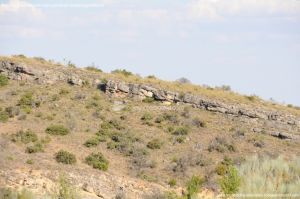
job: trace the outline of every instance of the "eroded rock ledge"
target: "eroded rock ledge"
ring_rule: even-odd
[[[58,82],[66,82],[72,85],[82,86],[86,83],[102,89],[109,95],[116,97],[133,97],[142,99],[147,98],[152,98],[157,101],[172,103],[180,103],[189,104],[196,108],[200,108],[205,110],[238,117],[244,117],[256,119],[268,120],[298,128],[300,127],[300,119],[293,115],[288,115],[274,110],[258,108],[248,106],[239,104],[229,104],[219,101],[206,98],[202,96],[198,96],[187,93],[180,93],[174,92],[144,84],[135,84],[114,80],[110,80],[106,83],[100,84],[99,75],[92,74],[80,69],[76,69],[59,66],[55,67],[28,66],[22,63],[16,63],[9,61],[0,61],[0,73],[7,75],[10,79],[19,80],[32,81],[43,84],[54,84]]]
[[[259,119],[275,121],[290,125],[300,126],[299,120],[295,116],[291,115],[285,115],[278,112],[253,108],[250,108],[244,105],[230,105],[219,101],[208,99],[204,97],[194,95],[187,93],[184,94],[155,88],[148,85],[136,84],[127,83],[119,81],[109,80],[105,85],[105,92],[111,96],[120,97],[137,97],[141,99],[148,98],[152,98],[157,101],[175,103],[183,103],[192,105],[194,107],[203,109],[209,111],[236,116],[242,116],[255,119]]]

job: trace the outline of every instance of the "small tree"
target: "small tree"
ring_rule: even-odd
[[[223,192],[226,196],[234,194],[238,192],[241,181],[241,179],[236,168],[233,166],[229,166],[228,171],[225,175],[223,175],[219,182],[221,188]]]
[[[197,193],[198,193],[198,192],[204,181],[203,180],[203,179],[197,176],[192,176],[192,178],[188,181],[187,186],[187,198],[190,199]]]

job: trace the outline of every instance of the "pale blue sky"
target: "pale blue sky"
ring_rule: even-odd
[[[136,0],[102,0],[68,1],[46,0],[42,1],[0,0],[0,55],[23,54],[30,56],[40,56],[61,61],[65,58],[81,66],[89,65],[93,62],[103,70],[108,72],[117,68],[124,68],[144,76],[152,74],[167,80],[174,80],[182,76],[186,77],[196,84],[207,84],[212,86],[229,85],[236,91],[245,94],[257,94],[265,99],[274,98],[276,101],[300,105],[300,1],[295,0],[159,0],[140,1]]]

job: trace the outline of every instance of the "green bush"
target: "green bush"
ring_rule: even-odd
[[[88,66],[84,68],[86,69],[86,70],[95,72],[102,73],[103,71],[101,69],[97,68],[94,66]]]
[[[178,128],[174,130],[172,134],[175,135],[187,135],[189,131],[188,127],[182,126],[183,127],[178,127]]]
[[[19,100],[18,105],[22,107],[22,108],[27,107],[32,107],[33,103],[34,105],[33,93],[31,92],[26,92],[24,95],[23,94]]]
[[[227,173],[224,175],[222,177],[219,182],[220,186],[222,190],[225,195],[231,195],[237,193],[239,189],[241,181],[241,179],[236,168],[233,166],[229,166]]]
[[[97,136],[93,137],[87,140],[84,144],[84,146],[89,147],[93,147],[98,145],[100,141],[99,138],[100,137],[95,137]]]
[[[153,118],[153,116],[149,113],[144,113],[142,117],[141,116],[141,120],[146,121],[152,120]]]
[[[70,90],[69,90],[65,88],[61,88],[59,92],[60,95],[66,95],[70,93]]]
[[[102,129],[110,129],[114,128],[118,130],[121,130],[125,128],[121,125],[120,121],[119,121],[115,119],[114,119],[112,120],[111,120],[107,122],[107,121],[102,123],[101,126]]]
[[[7,85],[9,81],[7,77],[1,74],[0,75],[0,87],[6,86]]]
[[[176,186],[177,182],[176,179],[170,179],[168,183],[170,186],[171,187],[172,187]]]
[[[121,74],[125,76],[129,76],[133,75],[132,72],[130,72],[124,69],[117,69],[113,71],[110,73],[117,74]]]
[[[58,151],[55,155],[55,158],[57,162],[65,164],[75,164],[76,162],[76,156],[73,154],[69,152],[64,150],[62,150]]]
[[[27,144],[31,142],[36,142],[38,139],[38,137],[36,133],[31,130],[24,131],[22,130],[20,131],[18,131],[15,135],[14,133],[11,137],[11,141],[16,142],[20,141],[21,142],[25,144]]]
[[[74,187],[72,186],[70,182],[66,177],[65,175],[60,174],[56,189],[55,189],[53,198],[62,199],[79,199],[81,198]]]
[[[33,153],[44,152],[44,147],[42,143],[38,142],[36,143],[32,144],[34,145],[27,146],[26,150],[24,151],[27,153]]]
[[[34,199],[36,198],[31,192],[26,189],[22,189],[22,191],[18,192],[18,191],[11,188],[0,188],[0,199]]]
[[[0,122],[7,122],[9,118],[9,114],[5,111],[0,111]]]
[[[192,176],[192,178],[188,181],[186,186],[187,192],[187,198],[190,199],[196,194],[197,194],[199,190],[204,182],[205,181],[201,178],[197,176]]]
[[[52,125],[48,127],[47,127],[45,131],[47,133],[53,135],[66,135],[70,133],[69,129],[68,129],[62,125]]]
[[[155,101],[156,100],[152,97],[147,97],[143,99],[142,102],[149,103],[151,103]]]
[[[102,153],[98,152],[99,153],[93,153],[88,156],[87,156],[85,160],[87,164],[93,167],[93,168],[105,171],[107,170],[109,165],[109,161],[104,157]]]
[[[158,139],[154,139],[152,140],[147,143],[147,147],[151,149],[160,149],[162,145],[162,142]]]

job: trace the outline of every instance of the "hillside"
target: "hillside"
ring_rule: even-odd
[[[300,156],[300,108],[265,101],[255,96],[244,96],[226,89],[205,87],[189,84],[163,81],[151,76],[143,78],[123,70],[118,70],[112,73],[105,73],[92,67],[84,68],[77,68],[71,64],[67,66],[40,58],[29,58],[22,56],[0,57],[0,187],[9,187],[13,190],[21,190],[25,188],[40,198],[49,197],[55,192],[62,179],[83,198],[165,198],[188,197],[187,183],[196,176],[201,179],[200,199],[203,195],[213,198],[222,193],[219,180],[227,174],[232,165],[240,169],[250,159],[255,156],[272,161],[280,155],[280,160],[286,163]],[[295,184],[299,185],[299,160],[296,164]],[[294,183],[292,177],[289,182]]]

